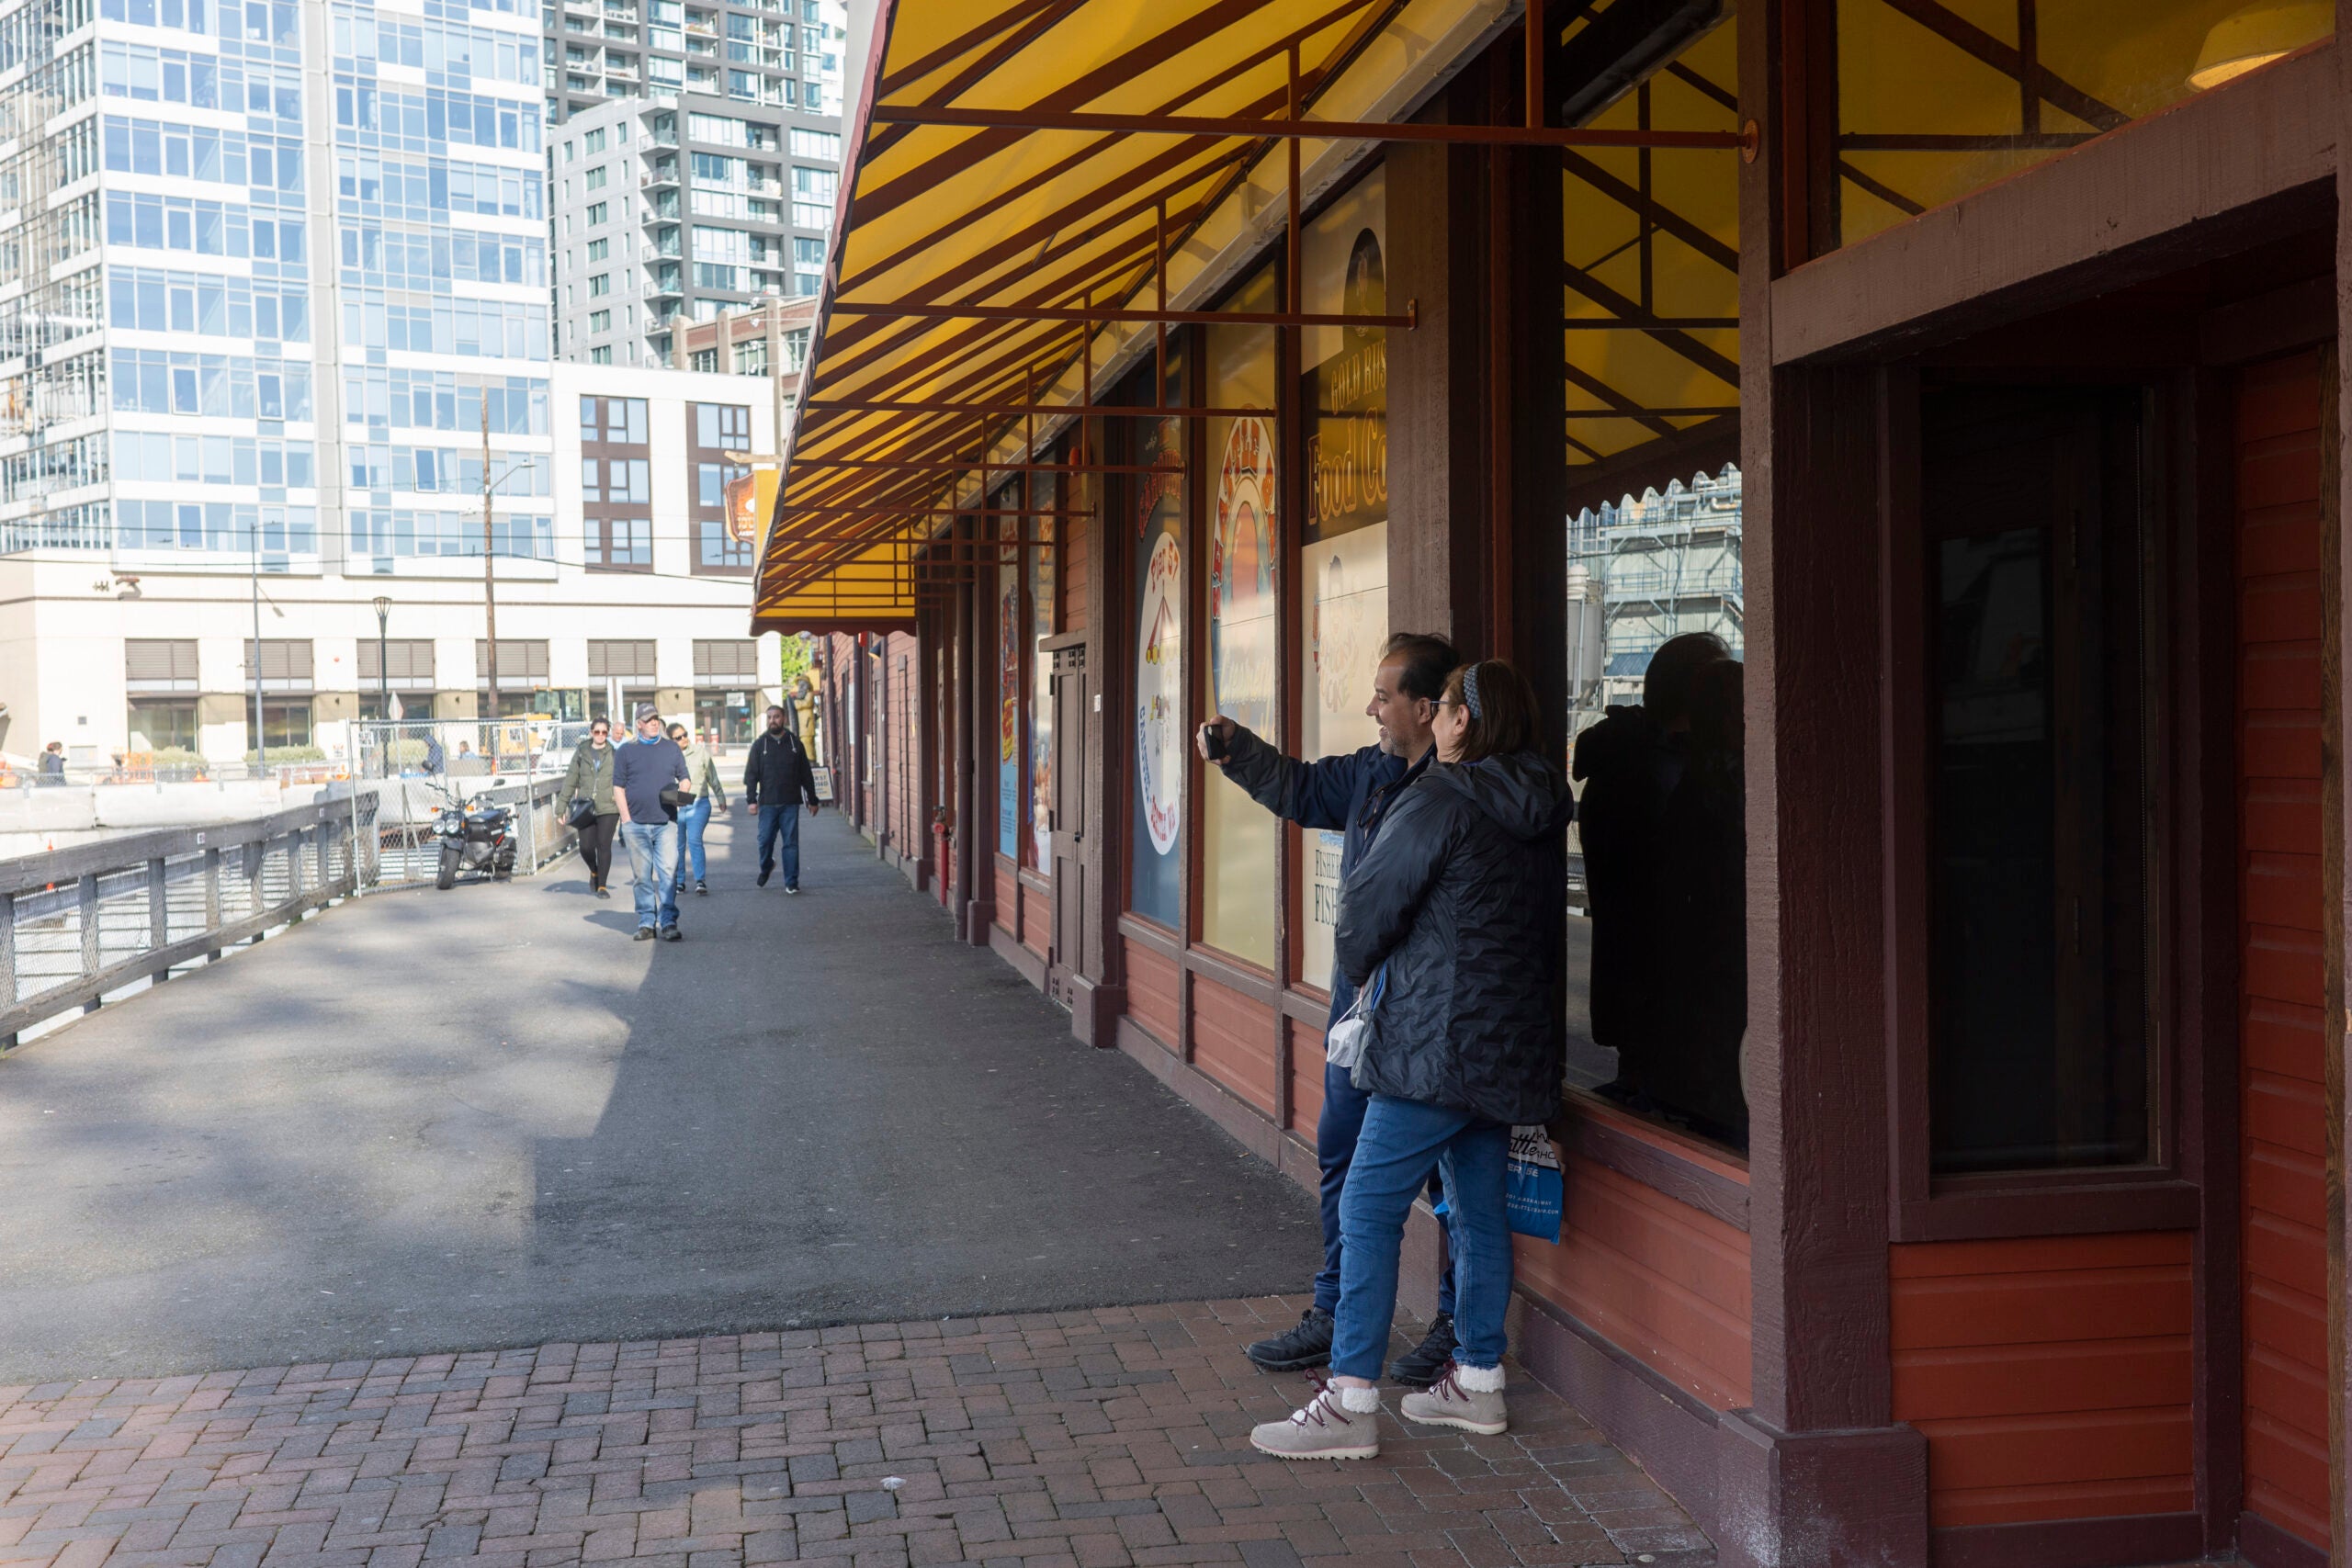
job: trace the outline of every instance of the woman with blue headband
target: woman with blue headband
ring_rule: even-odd
[[[1405,1396],[1398,1412],[1408,1421],[1491,1434],[1507,1430],[1501,1363],[1513,1266],[1505,1201],[1505,1168],[1513,1125],[1547,1122],[1557,1111],[1565,1066],[1561,987],[1566,829],[1575,804],[1566,779],[1544,749],[1537,698],[1526,680],[1506,661],[1462,665],[1449,678],[1434,720],[1435,761],[1392,807],[1386,827],[1346,881],[1335,938],[1336,965],[1369,998],[1353,1081],[1372,1097],[1341,1201],[1342,1273],[1328,1386],[1294,1416],[1256,1428],[1252,1444],[1283,1458],[1369,1458],[1377,1456],[1377,1386],[1394,1309],[1402,1229],[1414,1199],[1434,1168],[1441,1172],[1451,1209],[1458,1344],[1453,1365],[1428,1390]]]

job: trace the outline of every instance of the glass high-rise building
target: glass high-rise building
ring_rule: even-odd
[[[0,12],[0,548],[108,548],[117,570],[197,567],[384,577],[446,556],[480,555],[483,441],[499,480],[498,553],[550,558],[552,525],[542,67],[538,18],[511,0],[20,0]]]
[[[817,293],[838,189],[845,11],[839,0],[549,0],[546,11],[548,182],[555,273],[552,293],[558,357],[595,363],[692,365],[675,322],[708,321],[767,299]]]

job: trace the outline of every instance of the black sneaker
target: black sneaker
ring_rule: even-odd
[[[662,928],[660,933],[662,941],[675,942],[682,940],[682,932],[676,925],[672,925]]]
[[[1412,1388],[1429,1387],[1438,1380],[1452,1359],[1457,1346],[1453,1315],[1441,1313],[1432,1319],[1427,1333],[1419,1345],[1390,1364],[1385,1374],[1390,1382]]]
[[[772,868],[763,867],[759,873],[756,885],[763,887],[767,885],[772,874]]]
[[[1269,1371],[1286,1372],[1324,1366],[1329,1362],[1335,1327],[1333,1314],[1319,1307],[1310,1306],[1302,1314],[1299,1323],[1286,1333],[1247,1346],[1243,1354],[1257,1366]]]
[[[708,891],[706,882],[698,878],[695,884],[695,891],[697,896],[707,896]]]
[[[786,885],[786,892],[789,895],[798,895],[801,890],[797,883]]]
[[[655,928],[649,926],[641,926],[636,929],[633,940],[640,942],[653,940],[656,934]]]

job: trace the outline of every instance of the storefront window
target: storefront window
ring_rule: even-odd
[[[1173,929],[1179,921],[1184,780],[1189,730],[1185,691],[1183,558],[1185,502],[1183,423],[1172,419],[1142,423],[1137,462],[1155,470],[1137,482],[1134,518],[1135,713],[1136,747],[1130,907],[1137,913]]]
[[[192,751],[197,749],[197,702],[192,699],[132,699],[128,705],[130,749],[140,753],[176,750]]]
[[[1581,509],[1570,517],[1566,615],[1572,763],[1579,807],[1571,839],[1568,1011],[1571,1077],[1691,1130],[1739,1146],[1746,1141],[1746,1111],[1737,1062],[1746,1017],[1741,474],[1731,463]]]
[[[1307,759],[1349,752],[1378,743],[1378,726],[1364,712],[1376,655],[1388,631],[1387,584],[1386,356],[1384,328],[1321,327],[1303,331],[1300,405],[1306,424],[1306,509],[1297,583],[1305,637],[1299,674],[1300,755]],[[1385,171],[1376,168],[1306,226],[1304,235],[1303,303],[1309,313],[1385,313]],[[1303,834],[1302,980],[1328,989],[1332,966],[1342,834],[1308,829]]]
[[[2153,734],[2143,564],[2157,553],[2142,530],[2135,480],[2140,420],[2134,394],[1986,390],[1930,396],[1922,412],[1929,637],[1930,1141],[1937,1173],[2139,1163],[2149,1156],[2151,982],[2148,868],[2157,862],[2149,781]]]
[[[1208,533],[1205,552],[1209,707],[1280,745],[1276,721],[1279,470],[1276,421],[1271,413],[1207,420]],[[1201,941],[1238,957],[1271,967],[1274,960],[1276,820],[1215,769],[1208,770],[1203,800],[1204,870]],[[1210,406],[1273,408],[1279,350],[1274,328],[1253,325],[1207,327],[1205,392]],[[1230,302],[1236,310],[1270,313],[1279,308],[1277,277],[1270,265],[1239,289]]]
[[[1055,632],[1056,575],[1055,551],[1049,547],[1024,549],[1029,586],[1029,636],[1026,652],[1031,663],[1029,742],[1030,772],[1030,831],[1025,842],[1024,863],[1040,870],[1050,870],[1052,862],[1050,843],[1053,718],[1050,657],[1040,653],[1037,644]],[[1046,511],[1057,507],[1056,477],[1048,474],[1029,475],[1030,505]],[[1032,515],[1027,521],[1026,537],[1035,542],[1055,538],[1055,517]]]
[[[2334,6],[2290,0],[2143,0],[2121,8],[2105,0],[2041,0],[2029,4],[1947,4],[1938,0],[1838,0],[1837,30],[1838,118],[1836,177],[1824,193],[1828,245],[1851,243],[2333,34]]]
[[[1020,854],[1022,797],[1021,780],[1024,739],[1021,711],[1021,649],[1024,623],[1021,599],[1022,569],[1019,550],[1008,549],[999,551],[998,585],[999,691],[1000,700],[999,727],[998,852],[1012,860]],[[1008,507],[1018,491],[1008,489],[1000,492],[990,506]],[[999,518],[1001,528],[1011,530],[1019,520]]]

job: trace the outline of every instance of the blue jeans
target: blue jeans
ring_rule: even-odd
[[[680,834],[677,822],[662,818],[652,822],[629,821],[619,829],[628,846],[632,863],[634,903],[639,927],[669,927],[677,924],[676,870]]]
[[[687,875],[687,862],[691,862],[692,878],[698,883],[706,879],[705,830],[712,814],[710,798],[706,795],[697,797],[692,807],[681,811],[678,821],[684,839],[684,848],[679,856],[676,880],[682,886]]]
[[[1442,1175],[1451,1211],[1449,1227],[1455,1252],[1457,1361],[1473,1368],[1497,1367],[1506,1348],[1505,1320],[1512,1284],[1513,1260],[1506,1208],[1506,1170],[1510,1128],[1466,1112],[1375,1094],[1370,1098],[1341,1200],[1342,1282],[1330,1362],[1332,1374],[1373,1380],[1382,1373],[1393,1319],[1402,1230],[1414,1199],[1434,1169]]]
[[[758,807],[758,853],[761,872],[765,873],[775,868],[780,846],[785,886],[797,887],[799,878],[799,861],[797,805],[763,805]]]
[[[1314,1303],[1327,1312],[1336,1313],[1341,1292],[1343,1249],[1340,1222],[1341,1199],[1371,1096],[1354,1086],[1351,1070],[1326,1066],[1323,1105],[1318,1121],[1317,1143],[1320,1175],[1320,1215],[1325,1251],[1325,1264],[1314,1281]],[[1455,1290],[1447,1241],[1442,1229],[1438,1312],[1452,1315],[1455,1306]]]

